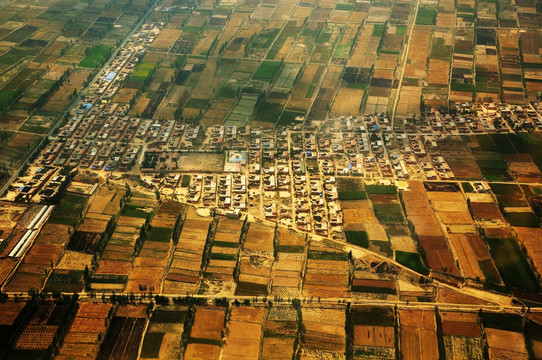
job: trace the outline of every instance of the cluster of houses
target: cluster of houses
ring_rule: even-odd
[[[34,201],[36,202],[49,200],[58,193],[61,187],[66,181],[66,176],[59,174],[59,169],[55,167],[47,166],[34,169],[26,176],[19,178],[18,181],[12,184],[12,189],[15,190],[15,200],[28,202],[29,201]]]

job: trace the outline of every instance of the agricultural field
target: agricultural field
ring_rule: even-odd
[[[446,356],[455,359],[483,359],[481,343],[482,339],[478,322],[478,314],[474,312],[470,313],[466,312],[446,312],[442,311],[437,314],[440,319]]]
[[[110,319],[112,311],[112,304],[86,303],[80,303],[75,315],[72,323],[58,351],[57,357],[60,359],[67,359],[71,357],[92,358],[96,358],[101,344],[103,334],[105,334],[107,329],[107,324]]]
[[[309,297],[349,297],[349,281],[350,265],[346,254],[343,252],[319,242],[311,241],[307,254],[307,262],[304,279],[303,288],[303,295]]]
[[[296,341],[298,334],[299,315],[297,310],[291,307],[271,307],[268,311],[263,328],[262,353],[262,357],[266,359],[275,360],[289,358],[294,355]]]
[[[243,228],[243,222],[236,220],[232,220],[225,218],[221,218],[218,222],[211,247],[210,252],[199,291],[200,293],[211,294],[233,294],[235,290],[236,285],[234,277],[239,255],[240,241]]]
[[[225,323],[225,309],[218,307],[211,307],[199,306],[195,308],[194,319],[188,336],[187,345],[185,350],[184,357],[188,359],[218,359],[223,341],[223,330]]]
[[[402,355],[404,359],[431,359],[437,357],[439,353],[438,348],[438,341],[436,332],[435,311],[423,310],[409,310],[400,310],[398,315],[400,326],[401,342],[400,346]]]
[[[200,278],[202,266],[203,253],[206,246],[208,233],[211,223],[211,219],[198,216],[191,208],[186,213],[182,229],[170,260],[169,270],[164,278],[162,292],[167,293],[177,294],[196,293],[199,287],[201,279]]]
[[[164,272],[169,260],[168,256],[173,245],[177,240],[174,236],[178,234],[178,221],[183,208],[182,204],[171,201],[165,201],[160,204],[157,210],[149,225],[150,229],[146,234],[144,242],[133,261],[132,271],[128,278],[126,286],[126,291],[131,292],[144,292],[148,290],[153,291],[161,289]]]
[[[481,315],[487,341],[488,351],[491,358],[504,357],[514,357],[518,359],[528,359],[527,349],[521,331],[522,326],[520,317],[513,314],[506,314],[506,316],[499,316],[499,314],[484,311]]]
[[[141,359],[167,359],[179,357],[181,353],[180,344],[185,322],[189,309],[185,306],[159,306],[154,309],[143,339],[140,356]]]
[[[395,318],[393,308],[366,307],[364,306],[354,306],[351,310],[351,319],[353,330],[353,348],[354,358],[362,358],[371,354],[378,354],[379,358],[384,359],[395,359]]]
[[[155,214],[157,203],[152,197],[147,197],[142,194],[135,194],[130,196],[124,208],[118,210],[119,214],[114,227],[110,225],[105,224],[104,232],[107,228],[107,241],[101,248],[101,255],[97,263],[93,268],[92,274],[90,280],[90,287],[93,289],[100,289],[108,291],[123,290],[126,285],[134,267],[133,260],[134,255],[138,254],[142,244],[141,235],[146,234],[148,218]],[[113,200],[116,195],[111,196]]]
[[[249,308],[233,307],[231,310],[228,323],[225,329],[227,335],[224,339],[224,345],[221,352],[224,358],[234,357],[246,359],[259,359],[261,338],[263,331],[263,324],[266,313],[266,308]]]
[[[542,245],[542,6],[537,1],[435,0],[356,1],[344,0],[96,0],[28,1],[2,0],[0,12],[0,358],[115,359],[291,359],[307,360],[356,359],[507,359],[542,358]]]
[[[126,305],[118,308],[110,322],[107,331],[104,336],[96,358],[101,359],[114,359],[118,358],[127,359],[138,359],[138,354],[139,346],[133,346],[141,343],[145,329],[147,325],[147,320],[144,306]]]
[[[345,340],[346,336],[345,331],[345,326],[346,316],[344,308],[332,309],[304,308],[300,311],[302,319],[301,324],[302,327],[300,337],[301,359],[308,359],[328,357],[338,359],[344,359],[345,347],[346,345]]]
[[[274,253],[275,229],[267,225],[251,223],[248,228],[242,247],[238,262],[239,270],[235,294],[240,295],[267,295],[271,278],[272,267],[274,260]]]
[[[287,231],[283,229],[278,229],[276,235],[276,259],[273,265],[272,274],[272,287],[271,294],[279,296],[297,296],[300,290],[301,280],[303,277],[303,269],[305,261],[305,237],[298,233],[291,231]]]
[[[63,331],[74,312],[74,304],[69,302],[51,302],[43,301],[36,304],[31,310],[26,322],[8,351],[8,356],[12,358],[18,358],[44,356],[56,346],[58,341],[58,337],[63,335]]]

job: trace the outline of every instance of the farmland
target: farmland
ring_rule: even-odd
[[[418,1],[180,0],[71,0],[36,2],[5,0],[0,6],[0,358],[115,359],[248,359],[477,359],[542,357],[542,246],[542,73],[541,6],[532,1],[500,2],[461,0]]]

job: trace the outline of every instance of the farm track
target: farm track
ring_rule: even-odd
[[[400,71],[399,82],[396,95],[394,101],[391,118],[391,128],[394,129],[395,116],[397,107],[399,102],[400,93],[402,86],[404,75],[404,73],[407,62],[410,45],[418,11],[420,0],[416,0],[416,5],[415,3],[414,9],[410,18],[410,22],[411,22],[408,26],[408,41],[402,55],[401,62]]]

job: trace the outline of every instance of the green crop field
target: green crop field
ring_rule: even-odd
[[[92,68],[98,68],[103,62],[112,48],[111,46],[101,45],[96,45],[91,48],[86,57],[80,62],[79,66],[83,67]]]
[[[437,10],[429,8],[421,7],[419,7],[416,19],[416,25],[434,25],[436,22]]]
[[[367,233],[364,231],[345,231],[346,238],[349,243],[360,246],[366,248],[368,248],[369,244],[369,239]]]
[[[416,253],[412,253],[400,251],[395,251],[395,260],[401,264],[407,267],[420,273],[425,275],[429,274],[429,270],[422,262],[418,254]]]
[[[263,81],[270,82],[273,78],[279,68],[281,64],[280,62],[272,61],[263,61],[260,65],[260,66],[256,72],[253,76],[253,79]]]
[[[536,278],[525,257],[521,251],[515,239],[505,238],[503,239],[487,239],[490,248],[490,252],[493,259],[505,284],[509,287],[515,287],[537,291],[540,287]]]
[[[134,69],[132,73],[131,78],[139,78],[145,80],[153,71],[156,67],[156,63],[146,62],[140,62]]]

